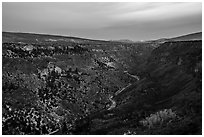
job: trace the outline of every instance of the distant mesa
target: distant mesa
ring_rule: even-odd
[[[194,33],[181,36],[172,38],[169,40],[178,41],[184,41],[197,40],[202,40],[202,32],[196,32],[198,33]]]
[[[198,40],[202,40],[202,32],[196,32],[198,33],[193,33],[189,34],[176,37],[170,38],[162,38],[155,40],[151,40],[147,42],[150,42],[163,43],[167,41],[185,41]]]

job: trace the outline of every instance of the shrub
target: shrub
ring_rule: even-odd
[[[156,125],[161,125],[164,123],[162,122],[167,122],[171,120],[176,118],[176,116],[177,116],[175,112],[172,111],[172,109],[164,109],[162,112],[162,110],[155,113],[156,114],[151,114],[150,116],[145,118],[146,119],[141,120],[140,123],[141,124],[146,127],[152,128],[153,127]]]

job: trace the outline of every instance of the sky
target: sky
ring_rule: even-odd
[[[179,2],[169,3],[166,2],[162,3],[155,2],[151,3],[149,2],[145,3],[137,2],[97,2],[79,2],[75,3],[71,2],[61,2],[57,3],[39,2],[3,2],[2,7],[2,31],[23,32],[29,32],[51,34],[56,34],[70,36],[74,36],[86,38],[106,40],[114,40],[127,39],[136,41],[141,40],[146,40],[171,37],[202,31],[202,2],[197,2],[193,3],[188,2],[184,3]]]

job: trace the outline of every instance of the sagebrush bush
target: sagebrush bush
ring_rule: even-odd
[[[140,122],[143,126],[151,128],[155,126],[156,125],[161,125],[164,123],[162,122],[167,122],[175,118],[177,117],[175,116],[177,116],[175,112],[172,111],[172,109],[164,109],[162,112],[162,110],[155,113],[156,114],[151,114],[150,116],[145,118],[146,119],[141,120]]]

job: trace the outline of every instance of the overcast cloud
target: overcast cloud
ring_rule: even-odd
[[[3,13],[2,17],[3,27],[3,31],[33,32],[38,33],[58,34],[71,36],[75,36],[96,39],[104,39],[108,40],[113,39],[121,39],[142,40],[153,39],[176,36],[193,32],[202,31],[202,3],[21,3],[7,3],[3,2]]]

